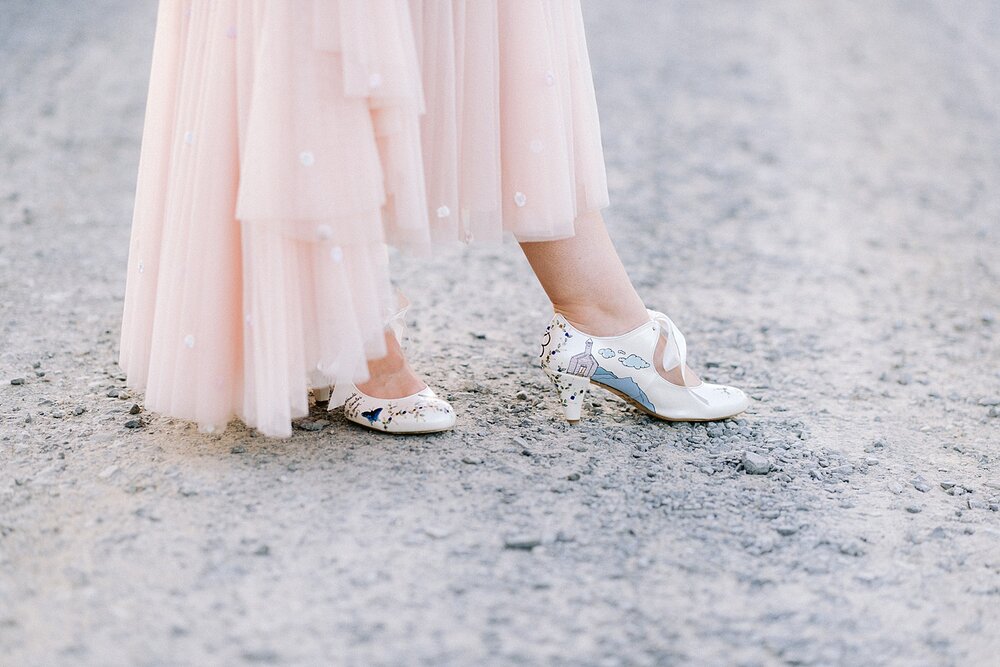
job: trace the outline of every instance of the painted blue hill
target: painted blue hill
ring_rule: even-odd
[[[599,367],[591,377],[591,380],[612,388],[630,397],[634,400],[641,404],[650,411],[655,412],[655,409],[648,399],[646,395],[635,382],[631,377],[620,378],[602,367]]]

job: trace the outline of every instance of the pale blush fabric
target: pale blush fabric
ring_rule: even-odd
[[[287,437],[292,419],[308,414],[309,388],[367,379],[366,359],[385,354],[382,331],[398,305],[388,279],[387,243],[424,252],[445,241],[499,240],[507,233],[524,242],[571,237],[577,219],[609,204],[600,131],[579,0],[160,0],[130,248],[119,361],[131,386],[144,391],[147,410],[197,422],[202,431],[222,430],[235,415],[267,436]]]

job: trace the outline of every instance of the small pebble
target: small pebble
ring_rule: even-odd
[[[316,421],[303,421],[298,424],[299,428],[306,431],[321,431],[330,423],[326,420],[318,420]]]
[[[141,407],[137,404],[133,404],[129,410],[129,414],[134,415],[138,415],[141,411]]]
[[[25,383],[25,379],[21,377],[17,377],[19,378],[14,378],[10,380],[10,384],[13,385],[22,385]]]
[[[113,398],[117,398],[119,395],[120,389],[118,388],[113,388],[107,391],[107,397]]]
[[[771,469],[771,462],[768,458],[752,452],[744,452],[742,459],[742,464],[745,471],[749,474],[767,474]]]
[[[919,476],[911,480],[911,485],[917,490],[923,493],[929,492],[932,487],[926,480]]]
[[[483,459],[481,457],[471,456],[465,456],[460,460],[464,463],[471,465],[478,465],[483,463]]]
[[[230,450],[232,454],[241,454],[246,452],[246,448],[244,446],[240,445],[235,445]]]
[[[907,512],[914,514],[919,514],[922,510],[922,508],[918,506],[914,505],[910,505],[905,508]]]
[[[541,539],[533,536],[518,536],[505,539],[504,546],[506,549],[519,550],[526,550],[530,551],[541,544]]]
[[[143,422],[139,419],[132,419],[125,422],[124,427],[131,429],[135,429],[139,428],[143,426]]]
[[[115,465],[111,465],[102,470],[98,475],[99,478],[104,479],[108,479],[114,475],[119,469],[119,466]]]
[[[73,413],[73,414],[78,416],[83,414],[86,410],[87,409],[83,406],[78,405],[74,408]]]

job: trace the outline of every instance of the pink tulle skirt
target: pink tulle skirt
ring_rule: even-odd
[[[388,275],[386,244],[425,252],[444,241],[499,240],[507,233],[523,242],[571,237],[576,219],[608,205],[600,131],[579,0],[160,0],[130,248],[119,361],[132,387],[145,392],[146,409],[195,422],[206,432],[223,429],[234,416],[268,436],[288,437],[292,419],[308,414],[309,389],[367,380],[366,360],[385,354],[383,330],[398,306]]]

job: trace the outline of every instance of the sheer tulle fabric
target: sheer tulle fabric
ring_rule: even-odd
[[[291,419],[308,414],[308,389],[367,379],[366,359],[384,354],[383,327],[399,306],[389,282],[386,243],[423,252],[446,241],[500,240],[506,231],[522,242],[571,237],[577,218],[608,204],[597,111],[578,0],[221,0],[160,1],[130,249],[119,362],[152,411],[197,422],[203,431],[222,430],[234,415],[266,435],[284,437],[291,434]]]

